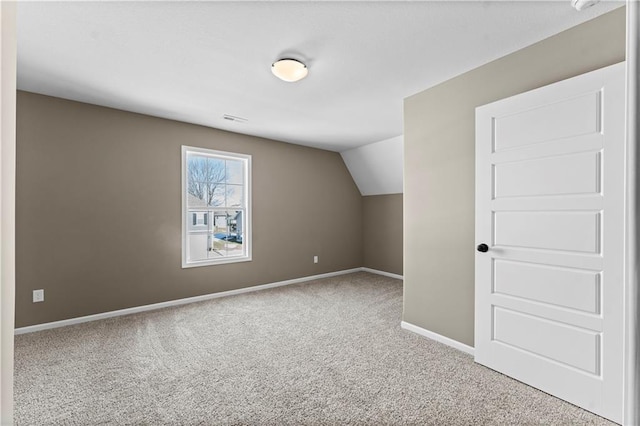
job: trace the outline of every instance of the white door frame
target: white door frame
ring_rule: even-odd
[[[640,128],[637,117],[640,112],[640,28],[640,8],[638,0],[626,0],[627,24],[626,47],[627,129],[626,151],[627,155],[627,191],[626,226],[628,239],[626,243],[626,270],[625,315],[626,327],[624,425],[640,425],[640,419],[640,369],[640,320],[639,301],[640,293],[638,289],[640,269],[640,226],[637,219],[640,212],[640,150],[638,146],[640,142]]]
[[[0,335],[0,424],[5,425],[13,424],[13,364],[14,332],[15,274],[15,223],[16,127],[16,2],[0,2],[0,153],[0,302],[0,318],[1,322]]]

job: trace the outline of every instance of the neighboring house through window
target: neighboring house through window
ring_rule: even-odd
[[[250,179],[251,157],[247,155],[182,146],[182,197],[183,221],[182,267],[201,266],[251,260],[250,239]]]

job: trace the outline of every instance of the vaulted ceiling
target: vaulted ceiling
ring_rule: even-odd
[[[405,97],[623,5],[619,2],[604,2],[579,13],[571,7],[569,0],[557,1],[430,1],[348,2],[336,1],[186,2],[20,2],[18,6],[18,89],[54,96],[335,151],[342,151],[402,134],[402,102]],[[286,83],[275,78],[269,70],[273,60],[289,56],[306,62],[310,76],[297,83]],[[246,123],[223,119],[225,114],[246,118]]]

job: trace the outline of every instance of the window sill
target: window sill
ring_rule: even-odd
[[[238,257],[225,259],[215,260],[211,260],[192,262],[188,263],[184,261],[182,263],[182,269],[198,267],[211,266],[226,264],[245,262],[249,262],[253,259],[249,256],[245,256],[243,257]]]

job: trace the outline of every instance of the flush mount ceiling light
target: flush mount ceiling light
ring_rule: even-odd
[[[581,11],[594,5],[598,3],[601,0],[571,0],[572,5],[576,10]]]
[[[283,58],[273,63],[271,69],[273,74],[282,80],[288,82],[296,82],[306,77],[308,73],[308,70],[305,64],[297,60],[289,58]]]

